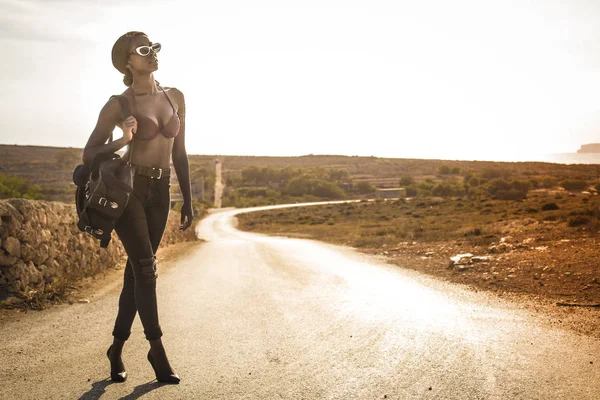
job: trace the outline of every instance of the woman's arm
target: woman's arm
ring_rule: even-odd
[[[181,211],[181,222],[180,229],[185,230],[190,226],[193,218],[193,213],[190,178],[189,162],[185,146],[185,101],[183,93],[175,88],[171,88],[178,107],[177,111],[180,121],[180,128],[177,137],[175,138],[172,153],[172,159],[183,199],[183,205]]]
[[[117,125],[121,125],[121,108],[117,98],[111,98],[105,105],[100,112],[97,123],[85,146],[82,159],[84,163],[91,162],[95,155],[103,153],[113,153],[119,150],[129,143],[133,136],[133,132],[137,127],[137,121],[130,115],[123,123],[124,136],[119,139],[115,140],[110,143],[106,144],[107,140]]]

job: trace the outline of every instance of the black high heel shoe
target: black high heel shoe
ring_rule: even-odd
[[[112,344],[108,349],[107,352],[107,356],[110,362],[111,366],[111,373],[110,371],[111,380],[117,382],[125,382],[127,378],[127,374],[124,368],[121,363],[121,367],[113,368],[113,364],[110,358],[110,353],[112,348]],[[117,370],[121,369],[121,371]]]
[[[157,381],[165,383],[170,383],[177,384],[181,381],[180,380],[179,376],[175,373],[163,376],[159,376],[154,364],[154,360],[152,355],[149,351],[147,357],[155,373]]]

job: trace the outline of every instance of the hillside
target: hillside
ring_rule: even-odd
[[[463,179],[475,174],[492,175],[515,178],[536,179],[541,180],[550,176],[555,182],[567,179],[581,179],[591,183],[598,182],[600,173],[597,165],[570,165],[536,162],[504,162],[404,159],[331,155],[310,155],[295,157],[264,157],[221,155],[193,155],[189,156],[193,186],[200,186],[202,181],[209,201],[214,180],[214,167],[216,158],[222,163],[224,182],[229,182],[226,192],[244,183],[234,181],[241,176],[243,169],[253,165],[258,168],[277,169],[288,167],[300,169],[311,169],[318,168],[347,170],[348,174],[346,180],[350,183],[367,182],[376,187],[397,187],[402,176],[412,176],[416,182],[427,181],[434,183],[444,181],[449,176],[440,176],[440,168],[445,168],[457,178]],[[72,174],[73,168],[80,163],[82,149],[74,148],[34,146],[0,145],[0,174],[22,178],[41,186],[44,199],[71,202],[73,193]],[[176,184],[176,177],[173,173],[173,178]]]

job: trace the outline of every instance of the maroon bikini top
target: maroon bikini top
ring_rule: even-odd
[[[139,140],[152,140],[160,133],[167,138],[173,138],[178,135],[180,127],[180,121],[177,113],[167,93],[161,88],[173,110],[173,114],[166,124],[162,128],[156,124],[153,120],[145,116],[138,114],[135,100],[135,96],[133,96],[133,107],[134,111],[133,115],[136,119],[138,124],[136,133],[134,137]]]

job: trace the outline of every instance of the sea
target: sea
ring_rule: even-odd
[[[600,153],[556,153],[554,154],[542,155],[537,157],[534,159],[512,160],[515,161],[535,161],[555,163],[562,164],[600,164]]]
[[[466,158],[461,158],[456,160],[473,161],[486,161],[509,162],[542,162],[562,164],[600,164],[600,153],[556,153],[552,154],[545,154],[528,157],[516,155],[509,157],[503,157],[502,159],[494,158],[476,158],[472,159]]]

